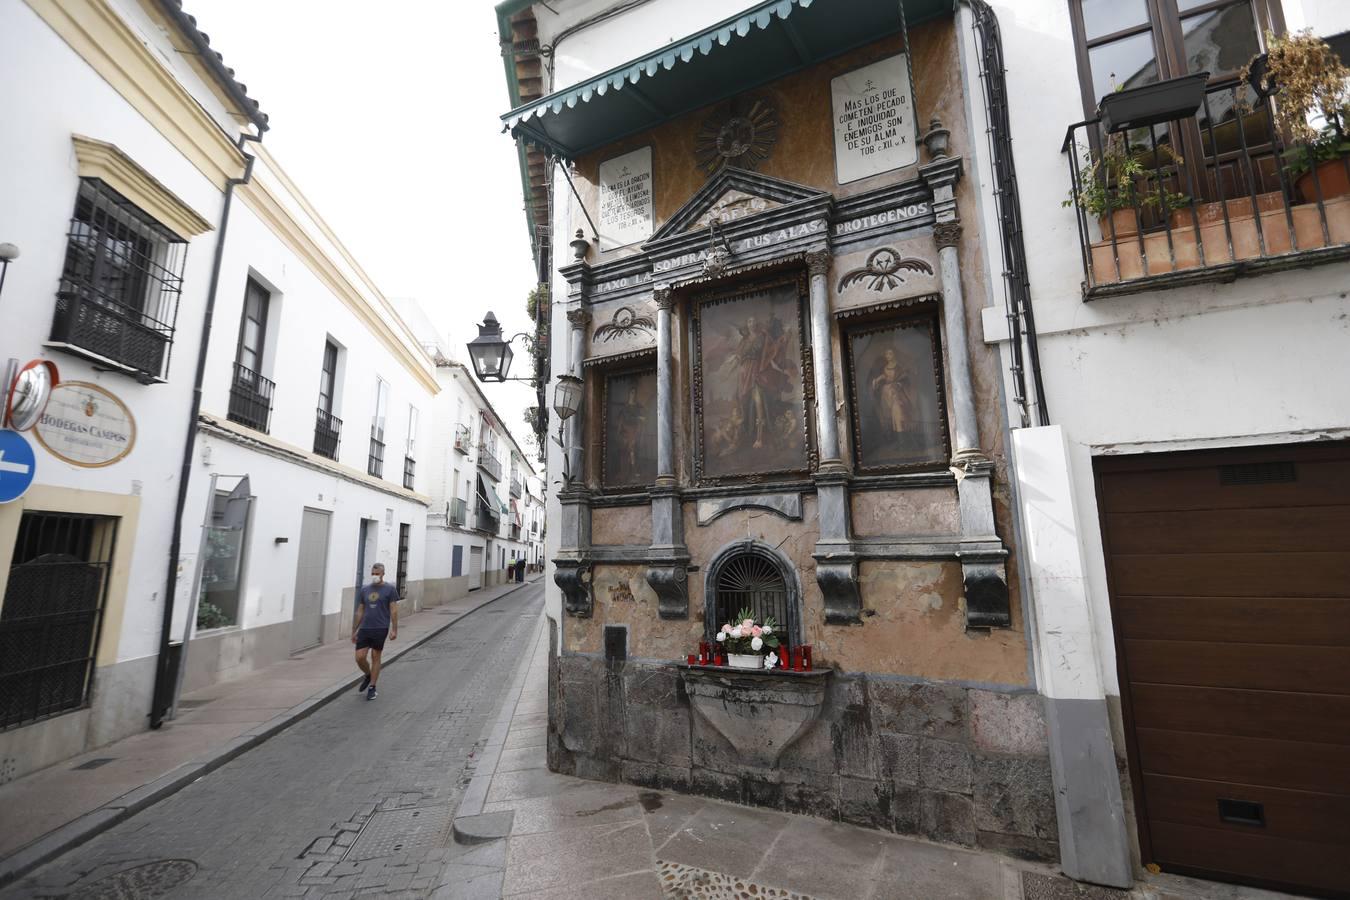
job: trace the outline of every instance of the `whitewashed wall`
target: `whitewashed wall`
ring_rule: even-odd
[[[1290,442],[1350,434],[1350,398],[1329,385],[1350,384],[1350,303],[1346,296],[1350,265],[1338,264],[1084,303],[1081,292],[1083,274],[1073,210],[1060,206],[1069,188],[1068,160],[1059,150],[1066,126],[1083,118],[1067,4],[1056,0],[993,2],[1002,30],[1013,136],[1041,361],[1051,421],[1062,430],[1071,471],[1071,494],[1076,507],[1077,539],[1038,549],[1051,555],[1080,548],[1082,561],[1049,562],[1083,574],[1100,673],[1085,680],[1104,685],[1107,695],[1119,694],[1092,463],[1097,455]],[[1291,28],[1307,25],[1326,35],[1350,27],[1350,6],[1319,0],[1284,3]],[[985,340],[1006,341],[1002,288],[996,278],[985,318]],[[993,227],[987,145],[972,147],[972,175],[981,179],[986,229]],[[984,134],[983,109],[977,92],[970,108],[972,134]],[[1004,269],[997,245],[988,243],[986,265],[995,275]],[[1071,601],[1038,591],[1037,605]],[[1006,377],[1009,345],[1001,343]],[[1018,422],[1018,412],[1009,406],[1010,421]],[[974,45],[964,36],[967,55]]]

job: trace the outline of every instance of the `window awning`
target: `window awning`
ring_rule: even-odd
[[[576,85],[532,101],[501,116],[505,126],[514,136],[538,143],[565,158],[573,158],[697,108],[734,95],[930,19],[953,12],[955,0],[764,0],[741,14]]]
[[[503,501],[493,485],[477,477],[478,498],[491,514],[498,517],[506,511],[508,507]]]

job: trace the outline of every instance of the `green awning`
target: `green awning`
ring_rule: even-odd
[[[780,78],[793,72],[954,10],[954,0],[765,0],[739,15],[574,86],[537,99],[502,116],[505,128],[517,137],[532,141],[571,159],[685,113]]]

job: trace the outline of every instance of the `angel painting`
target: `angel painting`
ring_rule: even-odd
[[[855,446],[860,469],[896,468],[945,463],[947,456],[946,424],[940,397],[939,375],[935,360],[935,322],[931,316],[852,333],[849,342],[855,427]]]
[[[701,315],[701,347],[704,370],[703,420],[706,473],[713,475],[789,470],[805,465],[803,418],[802,359],[796,287],[786,284],[770,291],[760,291],[706,306]]]

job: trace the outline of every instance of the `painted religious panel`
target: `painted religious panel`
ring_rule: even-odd
[[[871,472],[940,467],[947,465],[950,457],[940,363],[940,347],[935,314],[927,314],[854,329],[847,333],[846,342],[855,457],[859,471]]]
[[[657,397],[656,374],[652,369],[610,373],[604,379],[604,416],[602,466],[602,483],[608,488],[647,486],[655,482],[657,463],[657,428],[656,413]]]
[[[797,278],[747,287],[733,294],[709,296],[697,306],[693,330],[696,342],[695,411],[699,451],[696,461],[698,476],[706,481],[806,472],[810,465],[809,433],[806,424],[806,395],[810,377],[803,346],[803,280]]]

